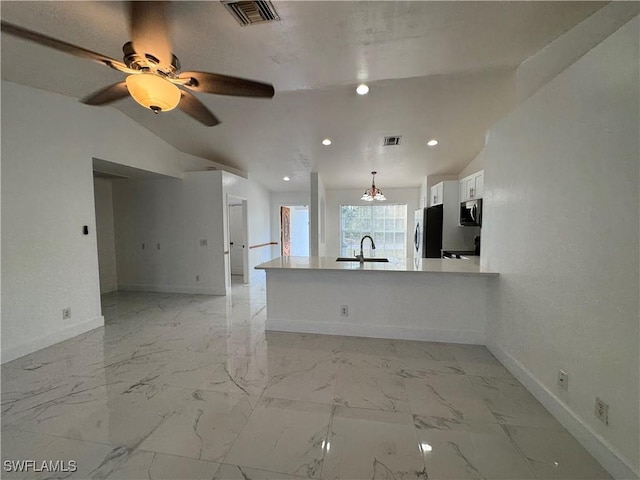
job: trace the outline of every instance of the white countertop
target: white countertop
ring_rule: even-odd
[[[479,257],[471,257],[467,259],[415,259],[411,258],[401,259],[389,259],[389,263],[379,262],[367,262],[362,265],[358,262],[337,262],[335,257],[298,257],[291,256],[277,258],[254,267],[257,269],[272,270],[270,269],[285,270],[348,271],[393,272],[440,273],[464,274],[497,276],[497,272],[490,272],[479,266]]]

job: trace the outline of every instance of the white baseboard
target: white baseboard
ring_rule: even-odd
[[[382,338],[440,342],[485,345],[485,332],[442,330],[423,328],[376,325],[367,325],[340,323],[297,321],[269,318],[266,322],[266,330],[292,332],[365,337],[372,338]]]
[[[60,342],[64,341],[97,328],[104,326],[104,316],[99,316],[70,326],[62,330],[39,337],[17,345],[12,346],[8,348],[3,348],[1,354],[1,361],[3,364],[10,361]]]
[[[622,457],[603,437],[593,430],[572,410],[551,391],[535,378],[533,374],[516,359],[495,345],[488,343],[487,347],[496,357],[527,389],[580,443],[614,478],[621,480],[639,479],[640,473],[634,471],[630,462],[625,461]]]
[[[171,285],[160,285],[138,284],[119,284],[117,289],[124,291],[141,291],[146,292],[169,293],[194,294],[200,294],[226,296],[226,291],[210,287],[185,286]]]

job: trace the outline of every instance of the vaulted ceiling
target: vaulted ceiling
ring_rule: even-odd
[[[242,28],[219,1],[173,3],[171,27],[173,50],[185,70],[202,70],[272,83],[277,93],[272,100],[195,94],[223,122],[215,127],[204,127],[177,110],[156,115],[127,98],[104,108],[116,108],[182,151],[244,170],[273,191],[306,191],[311,171],[319,171],[327,188],[359,188],[370,180],[370,170],[379,170],[378,183],[385,187],[417,186],[426,174],[456,174],[481,150],[487,129],[514,107],[514,71],[521,62],[603,6],[606,2],[566,2],[308,1],[273,1],[281,21]],[[1,19],[120,60],[123,44],[130,40],[126,2],[2,2]],[[2,34],[2,79],[79,98],[123,78],[123,74],[91,62]],[[381,147],[385,135],[402,135],[400,146]],[[354,87],[365,81],[371,88],[369,95],[357,96]],[[432,137],[440,141],[433,149],[425,144]],[[326,136],[334,142],[327,148],[320,143]]]

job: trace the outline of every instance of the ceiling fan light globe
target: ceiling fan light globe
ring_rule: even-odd
[[[180,100],[181,96],[179,88],[169,81],[153,73],[142,73],[127,76],[126,81],[127,89],[134,100],[141,105],[152,110],[156,113],[159,111],[165,112],[176,108]]]

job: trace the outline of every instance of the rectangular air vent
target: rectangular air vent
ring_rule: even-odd
[[[225,0],[221,0],[225,7],[240,24],[242,26],[271,22],[280,20],[280,18],[269,0],[243,1]]]
[[[384,137],[383,146],[392,146],[399,145],[400,143],[401,136],[386,136],[388,137]]]

